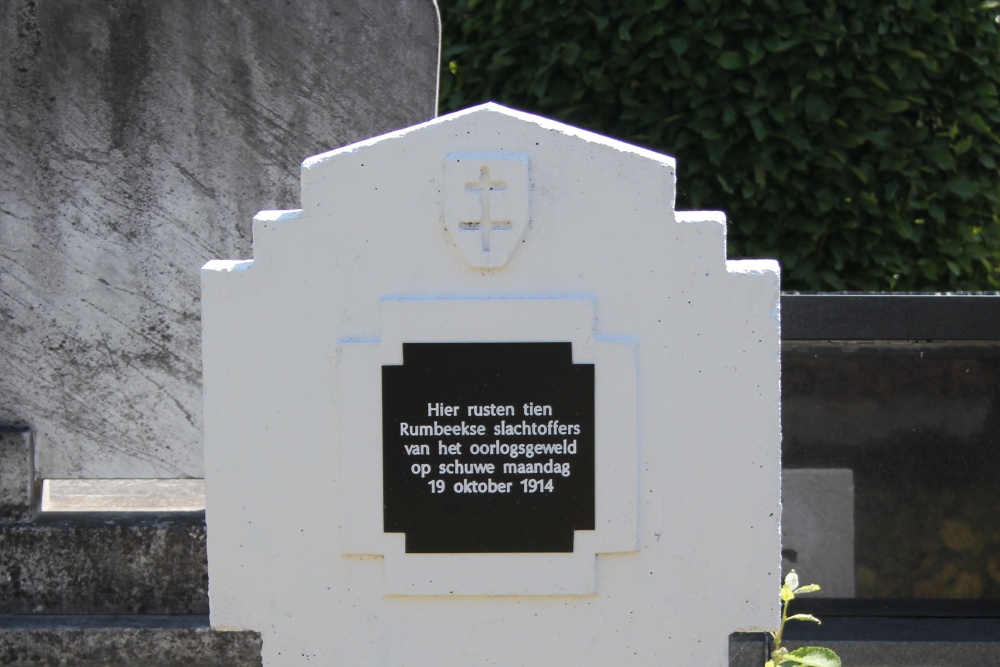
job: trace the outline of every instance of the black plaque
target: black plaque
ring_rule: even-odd
[[[571,343],[404,343],[402,366],[383,366],[383,427],[384,531],[405,533],[407,553],[573,552],[573,530],[594,530],[594,365],[573,363]]]

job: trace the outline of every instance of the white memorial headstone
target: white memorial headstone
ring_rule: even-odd
[[[211,622],[213,626],[261,630],[265,664],[412,665],[726,664],[728,633],[775,626],[780,565],[780,469],[778,267],[773,261],[726,261],[723,214],[673,211],[675,174],[673,158],[490,103],[308,159],[303,164],[302,211],[263,211],[254,221],[254,260],[208,262],[203,271],[205,441]]]

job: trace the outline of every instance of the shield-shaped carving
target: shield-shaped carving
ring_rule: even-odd
[[[522,154],[468,153],[447,155],[445,159],[445,191],[444,212],[447,229],[463,257],[470,266],[477,268],[498,268],[506,264],[527,228],[529,219],[528,190],[528,157]]]

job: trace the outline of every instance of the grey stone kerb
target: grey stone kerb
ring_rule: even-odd
[[[42,477],[202,477],[201,381],[198,268],[209,258],[250,256],[250,224],[256,210],[297,207],[299,162],[306,156],[429,119],[435,115],[440,23],[433,0],[303,0],[291,6],[282,0],[185,1],[13,0],[0,18],[0,86],[7,92],[0,100],[0,154],[5,162],[0,181],[0,422],[24,421],[36,430],[36,461]]]

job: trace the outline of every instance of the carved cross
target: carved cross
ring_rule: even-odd
[[[480,172],[480,179],[476,182],[466,182],[465,187],[466,191],[479,194],[481,210],[480,221],[460,221],[460,228],[464,230],[480,230],[482,237],[482,252],[489,252],[492,229],[511,230],[511,220],[493,220],[490,211],[490,192],[506,190],[507,185],[506,181],[490,180],[489,166],[482,166]]]

